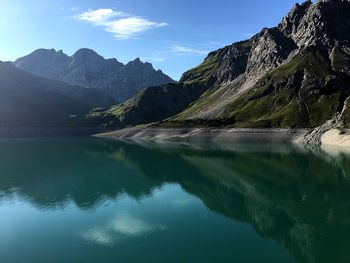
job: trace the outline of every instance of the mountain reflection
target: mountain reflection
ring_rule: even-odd
[[[94,139],[80,140],[22,139],[24,140],[0,141],[0,200],[17,194],[41,209],[50,209],[63,207],[72,202],[82,209],[92,209],[104,202],[126,194],[136,199],[141,199],[152,194],[153,190],[170,183],[177,183],[186,191],[201,199],[210,210],[220,213],[234,220],[249,223],[263,238],[276,240],[298,262],[349,262],[350,230],[350,158],[347,154],[329,155],[321,151],[313,151],[286,145],[198,145],[139,144],[115,142]],[[124,221],[131,221],[127,214],[115,219],[120,235],[133,234],[124,227]],[[148,231],[151,226],[134,218],[133,224],[138,226],[139,231]],[[109,225],[103,228],[102,234],[107,235],[111,229]],[[86,233],[86,237],[95,235],[97,231]],[[106,239],[100,242],[110,242]]]

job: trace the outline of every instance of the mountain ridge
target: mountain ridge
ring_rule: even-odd
[[[94,107],[105,107],[115,104],[114,100],[99,90],[93,89],[89,89],[77,86],[72,86],[64,82],[43,78],[21,70],[17,68],[10,62],[0,62],[0,127],[56,127],[77,126],[83,123],[86,114]]]
[[[18,59],[13,63],[18,68],[39,76],[51,79],[63,81],[69,84],[81,86],[88,88],[99,88],[111,96],[118,102],[123,102],[133,96],[140,90],[147,87],[176,82],[160,70],[155,70],[152,64],[147,62],[143,62],[138,58],[126,64],[120,62],[114,58],[106,59],[93,50],[86,48],[81,48],[71,56],[66,55],[62,50],[57,51],[54,49],[39,49],[24,57]]]
[[[295,5],[276,27],[264,29],[250,39],[239,42],[210,53],[202,64],[184,74],[176,88],[181,90],[189,85],[198,87],[199,96],[183,103],[183,108],[168,112],[167,116],[157,114],[160,110],[166,108],[162,101],[173,101],[174,95],[162,92],[165,87],[152,88],[162,95],[160,100],[150,102],[145,92],[138,94],[138,103],[133,104],[133,99],[127,102],[128,107],[118,106],[116,111],[93,113],[89,115],[103,123],[104,119],[114,119],[114,124],[131,125],[161,121],[160,125],[166,126],[201,125],[222,123],[226,126],[241,128],[311,128],[319,126],[341,113],[347,112],[350,90],[350,17],[345,15],[350,13],[350,2],[346,0],[326,0],[314,2],[310,1]],[[343,116],[345,126],[349,125],[347,116]],[[144,118],[145,114],[153,116],[152,120]],[[128,118],[133,113],[133,118]]]

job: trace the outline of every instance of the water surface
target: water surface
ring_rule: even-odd
[[[350,262],[350,156],[337,152],[328,153],[318,150],[307,150],[296,146],[259,144],[223,145],[135,144],[92,139],[0,139],[0,262],[329,262]]]

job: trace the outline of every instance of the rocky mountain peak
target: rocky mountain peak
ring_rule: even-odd
[[[44,49],[42,48],[34,51],[30,54],[27,57],[31,56],[32,58],[37,60],[40,59],[51,59],[56,57],[57,58],[68,58],[68,56],[61,51],[57,51],[54,49]],[[18,61],[20,62],[19,59]]]
[[[284,33],[287,36],[292,38],[297,44],[301,48],[314,45],[322,46],[330,48],[335,44],[335,40],[341,41],[348,40],[350,31],[350,0],[320,0],[312,4],[312,1],[307,1],[301,5],[297,4],[294,7],[283,20],[278,27],[280,31]]]
[[[325,53],[330,52],[337,42],[343,45],[349,41],[350,31],[350,0],[327,0],[314,2],[310,0],[300,4],[295,4],[291,11],[285,16],[280,24],[274,28],[263,28],[261,32],[252,37],[250,40],[236,43],[229,46],[210,53],[201,65],[185,73],[180,82],[192,83],[190,82],[204,82],[209,85],[224,83],[228,81],[232,81],[240,75],[244,73],[252,86],[261,76],[283,64],[288,58],[309,47],[316,46]]]
[[[140,58],[136,58],[135,60],[131,61],[130,62],[126,64],[126,68],[131,69],[141,69],[150,71],[154,71],[153,65],[151,63],[147,62],[142,62]]]
[[[92,63],[101,62],[105,60],[103,57],[98,54],[93,50],[86,48],[81,48],[83,49],[79,49],[77,52],[76,51],[72,57],[73,61],[77,59],[78,63]]]
[[[300,21],[302,19],[306,12],[309,7],[313,4],[311,0],[309,0],[300,5],[299,3],[296,3],[292,9],[288,14],[288,15],[283,18],[282,22],[279,26],[282,32],[287,33],[285,34],[289,35],[296,32]]]
[[[70,57],[65,54],[61,51],[51,50],[38,50],[25,57],[18,59],[14,64],[21,69],[42,77],[63,81],[72,85],[76,85],[91,88],[102,89],[111,96],[118,102],[122,102],[134,95],[139,89],[151,86],[165,84],[173,81],[171,78],[161,72],[155,70],[151,63],[143,62],[138,58],[125,65],[119,62],[116,58],[106,59],[91,49],[85,48],[81,48]]]
[[[195,68],[184,73],[180,81],[184,83],[191,83],[198,82],[202,85],[208,86],[213,85],[218,85],[233,80],[245,72],[247,65],[249,54],[251,50],[252,42],[251,40],[244,41],[238,42],[220,49],[216,51],[210,52],[201,65]]]
[[[15,66],[25,71],[31,72],[36,75],[43,76],[50,78],[52,78],[61,71],[64,67],[69,61],[70,57],[65,54],[54,49],[39,49],[24,57],[19,59],[14,62]],[[50,65],[55,65],[55,68],[51,68]]]
[[[99,56],[97,52],[96,53],[93,49],[87,48],[81,48],[77,50],[73,55],[73,56],[76,55],[88,55]]]

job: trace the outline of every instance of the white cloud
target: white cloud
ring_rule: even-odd
[[[201,56],[209,54],[207,53],[209,52],[204,50],[191,48],[184,46],[179,45],[175,45],[171,47],[170,52],[182,55],[199,55]]]
[[[166,48],[166,49],[155,52],[153,56],[147,57],[143,57],[142,60],[146,61],[150,61],[154,62],[161,63],[167,60],[171,56],[198,56],[202,57],[207,55],[209,52],[203,49],[197,49],[177,44],[171,45],[170,43],[170,47]]]
[[[91,23],[95,25],[105,25],[105,23],[112,22],[111,20],[116,18],[117,17],[128,16],[128,14],[118,11],[111,9],[98,9],[96,10],[90,10],[82,13],[75,16],[77,19]]]
[[[132,16],[128,14],[117,10],[111,9],[98,9],[96,10],[90,10],[77,15],[75,18],[82,21],[87,22],[96,26],[101,26],[107,31],[112,33],[116,38],[121,39],[127,39],[134,38],[141,33],[156,28],[167,26],[167,23],[157,23],[144,18],[136,16]]]

